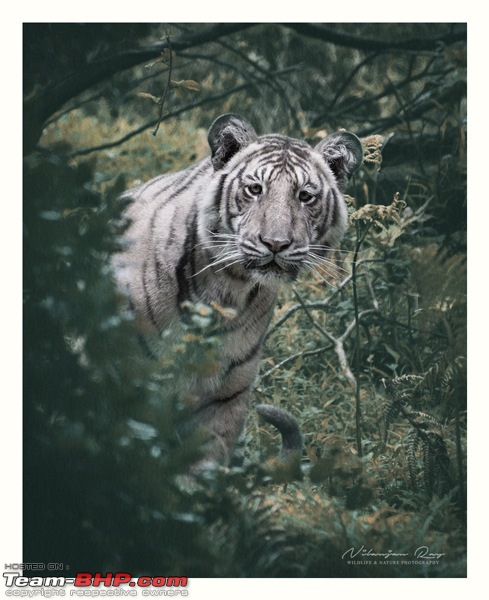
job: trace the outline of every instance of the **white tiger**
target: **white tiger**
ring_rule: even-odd
[[[116,275],[121,286],[126,290],[142,331],[153,355],[157,357],[166,350],[168,336],[161,335],[165,330],[178,328],[188,314],[185,308],[190,302],[225,307],[235,318],[224,319],[218,332],[221,341],[217,371],[211,375],[187,374],[184,393],[195,415],[195,421],[210,434],[209,459],[226,464],[244,427],[249,407],[251,391],[258,369],[261,350],[281,282],[294,280],[302,268],[319,263],[331,248],[338,245],[347,227],[347,213],[341,189],[351,175],[361,165],[363,155],[360,141],[351,133],[342,131],[325,138],[314,148],[302,141],[276,134],[258,137],[253,128],[245,119],[233,114],[218,117],[210,128],[207,138],[213,155],[178,173],[160,176],[126,193],[131,201],[126,213],[130,223],[126,235],[127,248],[115,258]]]

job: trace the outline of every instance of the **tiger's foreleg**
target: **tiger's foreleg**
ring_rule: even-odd
[[[205,456],[203,463],[212,464],[229,465],[233,456],[235,448],[244,430],[249,410],[251,390],[246,389],[230,397],[222,399],[215,399],[202,406],[195,415],[196,426],[206,435],[207,439],[203,449]]]

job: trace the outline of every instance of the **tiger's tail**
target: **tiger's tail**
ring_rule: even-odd
[[[295,458],[300,458],[302,453],[303,445],[303,439],[299,425],[296,420],[289,412],[282,408],[264,404],[256,405],[256,410],[264,421],[274,426],[280,433],[282,437],[282,446],[279,455],[281,460],[288,462]]]

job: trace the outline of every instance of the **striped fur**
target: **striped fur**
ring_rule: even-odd
[[[193,406],[196,422],[212,435],[208,457],[223,463],[228,462],[246,420],[252,387],[258,368],[262,344],[271,318],[278,289],[282,282],[294,280],[301,269],[321,263],[331,247],[337,246],[346,230],[347,214],[340,186],[361,163],[361,145],[356,137],[345,132],[331,136],[313,148],[304,142],[279,135],[257,136],[250,123],[235,115],[224,115],[215,121],[208,133],[212,156],[178,173],[160,176],[127,193],[131,201],[127,213],[130,224],[126,233],[127,249],[115,259],[118,282],[127,291],[146,342],[155,357],[165,352],[163,332],[169,329],[178,330],[185,316],[185,303],[200,303],[232,309],[233,319],[223,319],[219,332],[219,368],[211,375],[198,377],[189,372],[179,384]]]

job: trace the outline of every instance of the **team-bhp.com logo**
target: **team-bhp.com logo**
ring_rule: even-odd
[[[158,588],[162,593],[156,595],[183,596],[188,596],[188,591],[184,589],[177,590],[173,588],[186,588],[188,583],[188,577],[141,576],[134,578],[130,573],[124,572],[107,573],[103,575],[99,573],[79,572],[73,578],[59,577],[31,577],[23,576],[16,572],[4,572],[3,575],[7,589],[6,596],[26,596],[31,597],[40,595],[46,597],[53,594],[45,593],[49,590],[54,591],[53,587],[59,589],[68,585],[76,588],[70,590],[70,595],[85,595],[80,588],[90,589],[103,587],[98,594],[96,590],[89,594],[93,596],[117,595],[135,595],[138,588],[143,590],[143,596],[145,590]],[[103,588],[112,588],[112,594],[107,589],[105,594]],[[125,590],[120,586],[127,586]],[[167,590],[162,588],[172,588]]]

